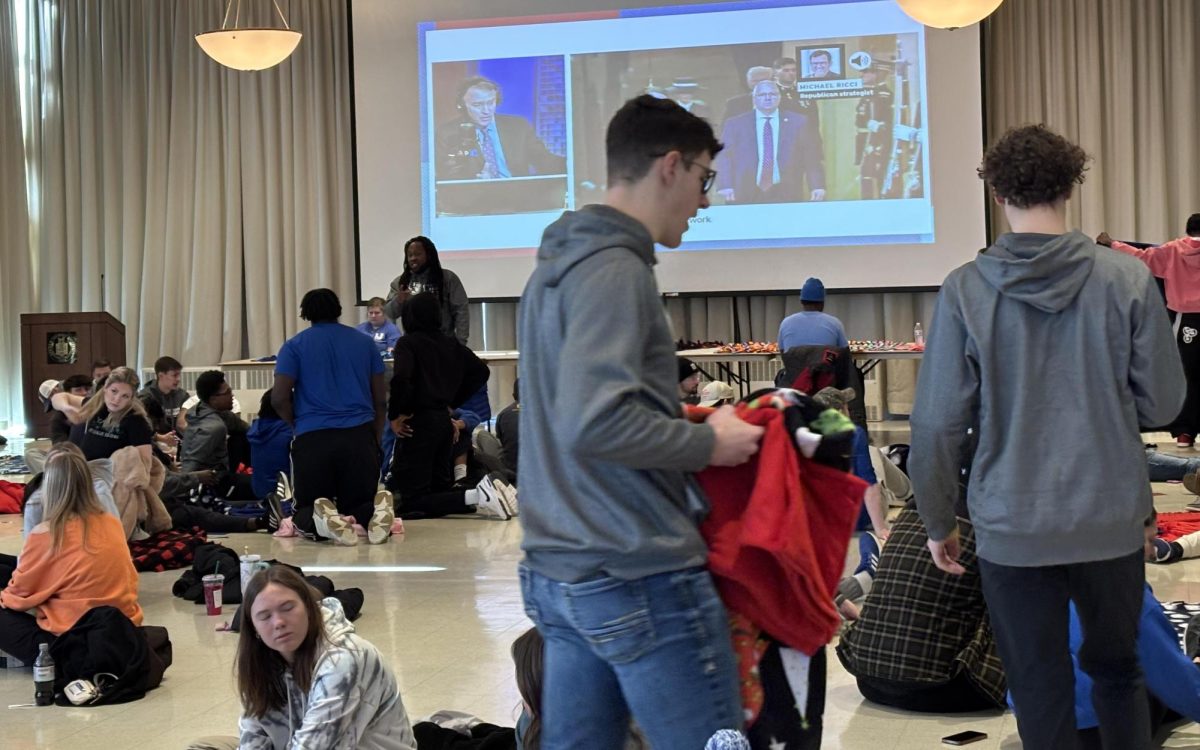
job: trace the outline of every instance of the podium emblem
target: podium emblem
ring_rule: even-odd
[[[76,362],[77,352],[77,334],[73,332],[52,332],[47,335],[47,352],[49,364],[72,364]]]

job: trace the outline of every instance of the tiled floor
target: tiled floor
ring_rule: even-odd
[[[392,658],[409,712],[414,718],[446,707],[472,712],[491,722],[512,725],[518,701],[507,651],[512,640],[527,627],[514,570],[519,557],[519,524],[465,518],[410,522],[404,541],[378,547],[338,548],[297,540],[280,540],[264,535],[235,535],[220,541],[240,552],[245,549],[329,575],[340,587],[361,586],[367,597],[358,631]],[[198,735],[234,733],[239,710],[231,679],[236,636],[213,631],[220,618],[204,616],[203,607],[172,597],[170,589],[180,572],[141,575],[141,599],[148,623],[167,626],[173,639],[175,659],[162,686],[143,700],[120,706],[89,708],[6,708],[32,700],[31,675],[25,670],[0,670],[0,748],[7,750],[79,748],[181,748]],[[990,738],[971,747],[985,750],[1020,748],[1011,714],[941,718],[915,715],[865,704],[849,676],[831,654],[824,747],[851,750],[911,750],[942,747],[940,737],[969,728],[984,731]],[[1149,566],[1147,575],[1161,598],[1200,601],[1200,561],[1187,561],[1169,566]],[[20,518],[0,515],[0,552],[15,553],[20,549]],[[1180,485],[1155,485],[1160,510],[1178,509],[1187,501]],[[1200,726],[1188,725],[1176,731],[1166,746],[1200,748]],[[385,570],[381,566],[422,566],[431,569],[411,572]]]

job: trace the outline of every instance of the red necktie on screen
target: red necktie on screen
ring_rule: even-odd
[[[498,177],[498,169],[494,144],[488,129],[484,128],[478,130],[480,136],[485,164],[482,177],[486,178],[494,178]]]
[[[771,188],[774,182],[773,177],[775,160],[773,130],[771,117],[766,117],[762,132],[763,134],[761,168],[758,184],[760,190],[766,192]]]

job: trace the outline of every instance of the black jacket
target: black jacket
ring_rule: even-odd
[[[420,411],[457,408],[487,383],[490,372],[488,366],[469,349],[454,339],[441,334],[420,331],[407,334],[399,340],[393,352],[394,372],[391,384],[388,414],[389,421],[402,414],[410,415]]]

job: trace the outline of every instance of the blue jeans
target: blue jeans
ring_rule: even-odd
[[[1188,458],[1162,453],[1152,450],[1146,450],[1149,475],[1149,480],[1153,482],[1160,482],[1174,480],[1181,480],[1185,474],[1200,471],[1200,458]]]
[[[695,568],[628,581],[603,576],[576,583],[563,583],[544,577],[521,564],[519,571],[526,612],[545,639],[545,669],[543,689],[543,750],[622,750],[632,716],[655,750],[700,750],[719,729],[742,729],[742,709],[728,616],[706,568]]]

